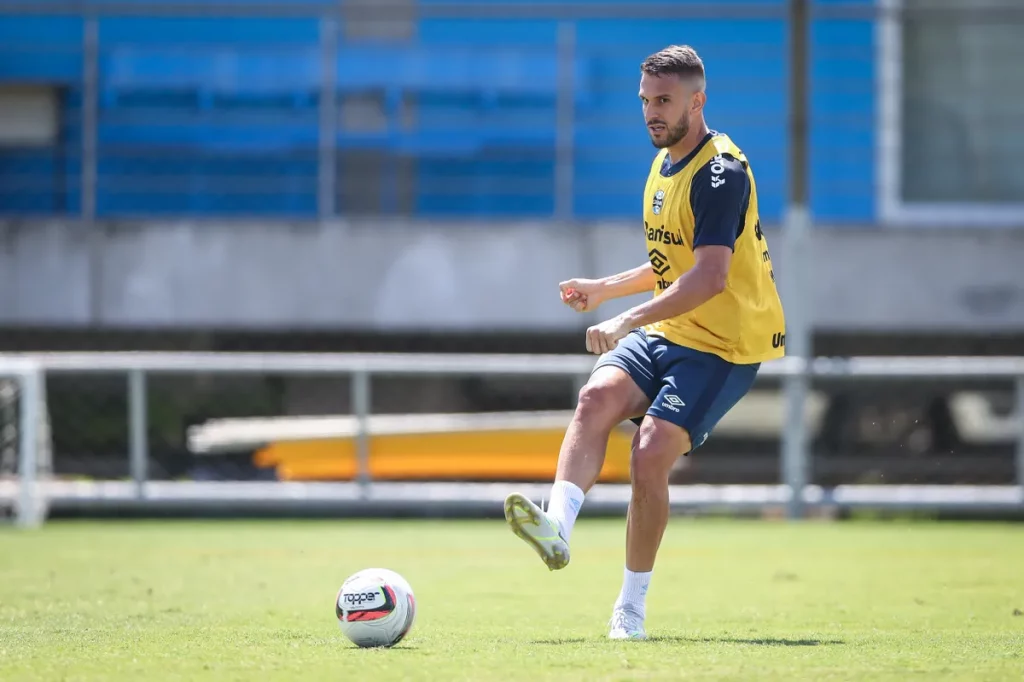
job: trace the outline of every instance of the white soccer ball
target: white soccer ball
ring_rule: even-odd
[[[401,641],[411,629],[415,618],[416,608],[413,590],[407,581],[396,572],[381,568],[371,568],[357,572],[345,580],[336,597],[336,614],[340,628],[347,638],[360,647],[390,647]]]

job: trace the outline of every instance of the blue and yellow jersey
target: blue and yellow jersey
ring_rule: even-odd
[[[683,346],[715,354],[734,364],[757,363],[784,356],[785,322],[767,244],[760,227],[756,187],[752,171],[743,152],[725,134],[710,132],[687,157],[671,165],[667,150],[662,150],[654,160],[645,190],[644,224],[649,258],[657,279],[655,297],[695,265],[694,249],[707,245],[729,246],[733,253],[725,290],[689,313],[646,326],[646,332]]]

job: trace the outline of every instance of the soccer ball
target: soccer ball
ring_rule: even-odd
[[[396,572],[381,568],[372,568],[359,571],[345,580],[336,597],[336,616],[341,630],[350,641],[361,647],[390,647],[401,641],[412,627],[416,611],[413,590],[407,581]]]

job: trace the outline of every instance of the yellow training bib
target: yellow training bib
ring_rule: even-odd
[[[689,156],[671,165],[666,149],[656,155],[645,189],[644,225],[649,259],[657,280],[654,296],[659,295],[695,264],[694,250],[705,245],[724,245],[734,249],[725,290],[689,313],[649,325],[644,330],[679,345],[714,354],[734,364],[751,364],[782,357],[785,351],[785,321],[766,240],[760,228],[756,187],[753,174],[744,153],[725,135],[711,131]]]

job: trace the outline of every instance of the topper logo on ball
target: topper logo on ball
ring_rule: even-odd
[[[355,593],[346,593],[343,595],[343,599],[347,605],[361,605],[369,603],[375,603],[382,596],[379,592],[367,591],[369,592]]]

